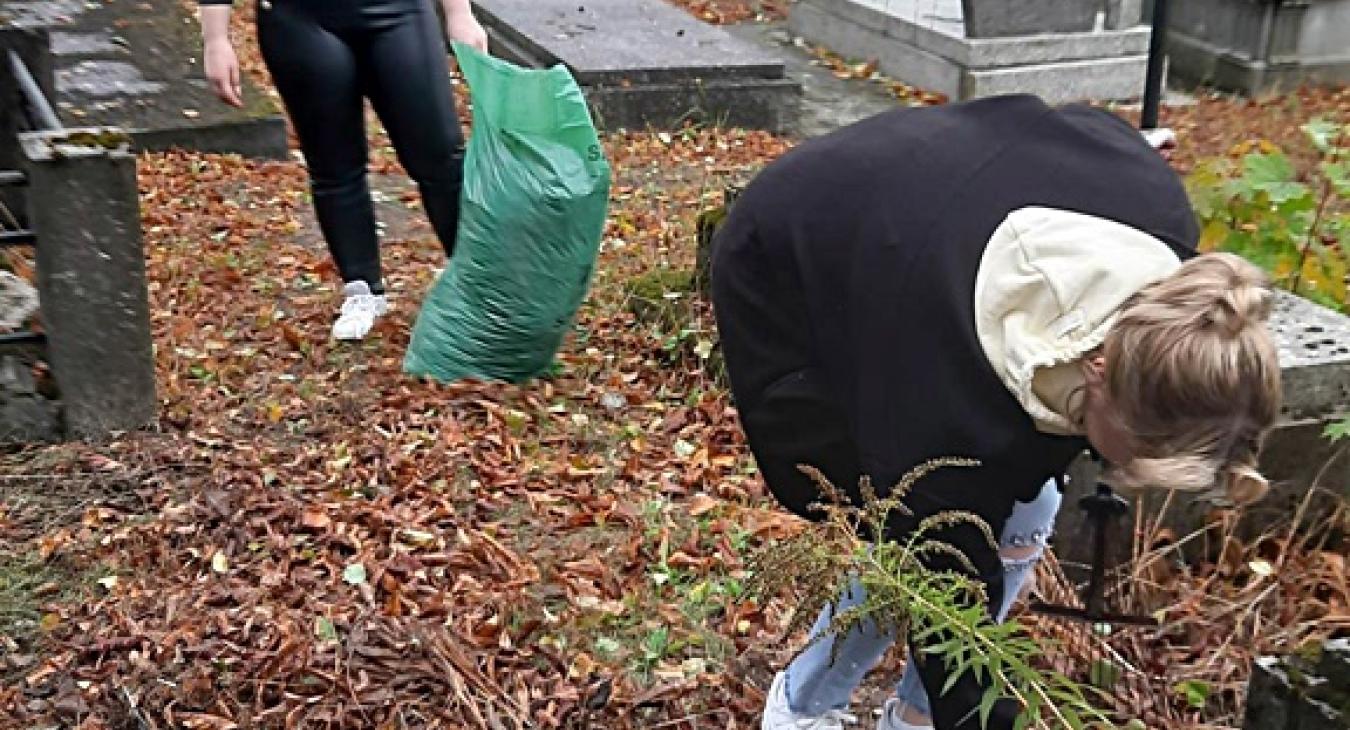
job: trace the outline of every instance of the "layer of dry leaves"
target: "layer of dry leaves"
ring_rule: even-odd
[[[1143,719],[1150,728],[1207,727],[1241,727],[1251,663],[1257,656],[1297,654],[1330,638],[1350,637],[1350,505],[1323,486],[1308,493],[1296,512],[1254,533],[1239,511],[1219,510],[1209,516],[1207,528],[1182,537],[1167,529],[1145,529],[1141,522],[1136,534],[1142,543],[1114,602],[1118,611],[1157,618],[1159,628],[1115,627],[1110,635],[1102,635],[1090,626],[1042,616],[1026,616],[1033,631],[1061,643],[1046,653],[1052,665],[1088,683],[1109,676],[1109,707],[1125,716]],[[1053,557],[1040,567],[1042,595],[1053,604],[1082,605],[1066,591],[1064,572]],[[1185,686],[1204,693],[1201,703],[1186,694]],[[1350,458],[1349,448],[1340,450],[1338,459]]]
[[[1171,161],[1181,174],[1188,173],[1198,160],[1247,151],[1240,148],[1242,143],[1254,140],[1266,140],[1281,148],[1297,163],[1306,163],[1314,159],[1316,153],[1299,127],[1311,119],[1350,120],[1350,86],[1335,88],[1302,88],[1287,94],[1271,95],[1250,99],[1214,92],[1198,92],[1192,101],[1179,105],[1161,107],[1158,125],[1173,129],[1182,141]],[[1117,109],[1123,118],[1137,124],[1139,115],[1137,107]]]
[[[705,22],[717,24],[728,24],[749,21],[781,20],[787,17],[791,0],[669,0]]]
[[[731,181],[780,154],[792,143],[766,134],[726,130],[610,136],[605,144],[617,176],[597,278],[554,377],[524,386],[420,384],[399,372],[411,320],[441,256],[405,183],[386,194],[381,213],[413,219],[386,239],[385,260],[396,308],[365,344],[336,346],[326,338],[334,305],[332,268],[311,230],[302,166],[182,153],[143,156],[140,172],[162,416],[156,431],[103,445],[71,445],[0,455],[0,598],[20,601],[0,608],[0,727],[263,727],[716,728],[757,726],[766,674],[792,647],[781,631],[791,607],[736,602],[748,551],[798,528],[768,500],[752,469],[729,398],[683,341],[713,339],[707,308],[681,333],[636,322],[625,306],[623,286],[634,274],[692,264],[694,216]],[[1164,600],[1176,629],[1163,654],[1176,664],[1224,661],[1223,689],[1240,686],[1253,651],[1282,650],[1289,631],[1344,622],[1350,596],[1343,550],[1282,550],[1277,574],[1253,580],[1248,565],[1265,552],[1167,577]],[[1252,106],[1216,98],[1168,115],[1185,137],[1219,151],[1316,108],[1346,108],[1345,91],[1308,93]],[[13,592],[15,565],[43,573],[33,588]],[[385,142],[377,136],[376,172],[399,173]],[[732,12],[744,3],[706,3],[701,12]],[[246,45],[245,70],[267,81]]]
[[[684,667],[693,636],[707,634],[725,657],[749,646],[765,628],[763,613],[715,611],[689,622],[675,597],[691,580],[730,580],[741,558],[726,542],[770,535],[789,521],[766,506],[748,471],[733,410],[695,362],[672,363],[662,334],[637,328],[620,300],[626,278],[665,258],[685,265],[692,217],[723,176],[781,153],[787,144],[760,133],[614,137],[608,147],[619,174],[603,264],[558,378],[523,388],[486,385],[445,388],[409,381],[398,370],[415,306],[441,257],[428,232],[416,241],[388,241],[385,254],[396,309],[365,346],[335,347],[326,338],[334,303],[326,252],[297,242],[306,205],[304,172],[298,164],[179,154],[145,156],[140,171],[162,406],[161,433],[95,448],[71,447],[20,455],[6,466],[23,493],[7,494],[2,527],[46,558],[91,567],[90,601],[43,608],[42,658],[12,646],[4,711],[74,720],[89,711],[100,717],[201,723],[341,720],[351,727],[467,723],[473,710],[558,726],[581,711],[590,672],[602,663],[578,637],[600,638],[612,665],[642,664],[645,676],[618,675],[594,709],[613,716],[647,704],[677,712],[697,675]],[[75,524],[37,532],[29,527],[49,512],[37,496],[71,481],[110,483],[135,494],[126,507],[90,505]],[[669,627],[672,648],[641,656],[645,637]],[[722,688],[704,682],[702,693],[744,695],[729,677]],[[684,170],[688,179],[667,184],[671,170]],[[390,205],[417,207],[411,194]]]

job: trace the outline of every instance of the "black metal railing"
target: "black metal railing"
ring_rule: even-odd
[[[0,231],[0,248],[19,246],[36,246],[36,235],[33,231],[25,229],[12,230]]]
[[[53,107],[25,62],[14,50],[10,49],[7,53],[12,72],[24,100],[23,109],[28,131],[48,131],[59,130],[63,127]]]
[[[6,53],[11,72],[22,98],[22,103],[14,111],[18,116],[17,128],[27,131],[53,131],[64,129],[51,103],[24,61],[14,50],[9,49]],[[19,246],[37,246],[37,236],[34,231],[11,225],[4,227],[10,221],[0,221],[0,249]],[[43,346],[47,340],[44,333],[26,329],[0,334],[0,348]],[[27,184],[26,176],[19,170],[0,170],[0,187],[23,186]]]
[[[20,331],[5,333],[0,333],[0,347],[27,347],[40,346],[46,344],[46,334],[30,330],[22,330]]]
[[[1151,20],[1152,28],[1150,39],[1140,126],[1143,130],[1157,129],[1161,99],[1164,93],[1163,82],[1163,72],[1165,63],[1166,39],[1169,5],[1168,0],[1154,0]]]

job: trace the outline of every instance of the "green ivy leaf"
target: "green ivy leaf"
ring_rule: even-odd
[[[1291,181],[1294,177],[1294,169],[1286,156],[1278,152],[1272,153],[1253,153],[1246,156],[1243,161],[1244,176],[1249,184],[1258,188],[1276,183],[1283,183]]]
[[[1313,144],[1320,152],[1325,154],[1329,152],[1336,139],[1341,133],[1341,125],[1333,121],[1324,119],[1314,119],[1300,128],[1306,133]]]
[[[1324,429],[1323,436],[1329,440],[1334,444],[1345,438],[1350,437],[1350,415],[1345,418],[1329,424]]]
[[[1178,684],[1175,689],[1178,695],[1184,698],[1189,706],[1195,709],[1202,709],[1206,706],[1212,689],[1208,683],[1197,680],[1187,680]]]
[[[1281,202],[1276,212],[1281,215],[1294,219],[1297,226],[1304,230],[1311,226],[1312,218],[1312,213],[1316,210],[1317,202],[1312,194],[1307,194],[1287,199]]]
[[[1331,183],[1337,195],[1343,197],[1350,197],[1350,161],[1343,160],[1334,162],[1325,162],[1321,164],[1321,172]]]
[[[335,627],[331,620],[326,617],[321,616],[315,618],[314,629],[314,633],[319,640],[326,642],[336,642],[339,638]]]
[[[343,572],[343,581],[351,585],[357,585],[365,583],[367,576],[367,571],[362,563],[357,562],[346,566]]]
[[[1296,182],[1272,182],[1259,184],[1258,188],[1266,193],[1272,203],[1277,204],[1298,200],[1306,200],[1309,208],[1314,207],[1310,190],[1306,185]]]

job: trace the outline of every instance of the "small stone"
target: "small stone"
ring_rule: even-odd
[[[36,384],[30,368],[16,356],[0,357],[0,393],[7,393],[15,395],[30,395],[36,392]]]
[[[53,442],[59,440],[61,435],[59,420],[54,405],[45,399],[30,392],[26,394],[9,391],[0,385],[0,444]],[[8,366],[0,366],[0,370],[9,369]],[[31,384],[31,373],[28,377]]]
[[[57,716],[67,720],[86,717],[90,712],[89,703],[75,690],[64,694],[54,703],[53,708]]]
[[[20,327],[37,312],[39,304],[38,294],[35,288],[26,281],[8,271],[0,271],[0,329],[16,329]]]

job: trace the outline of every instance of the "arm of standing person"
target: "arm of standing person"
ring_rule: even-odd
[[[243,108],[240,70],[238,60],[229,35],[231,4],[228,0],[201,0],[199,13],[203,37],[203,57],[205,74],[213,92],[224,102],[235,107]]]
[[[482,52],[487,53],[487,36],[485,31],[473,14],[470,0],[441,0],[445,13],[448,37],[453,42],[459,42],[473,47]]]

